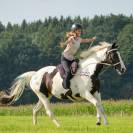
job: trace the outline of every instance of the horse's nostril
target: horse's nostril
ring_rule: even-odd
[[[123,67],[121,70],[122,73],[125,73],[126,71],[125,67],[124,69]]]

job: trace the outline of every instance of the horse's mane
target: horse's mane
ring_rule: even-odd
[[[99,44],[90,48],[89,48],[86,50],[82,52],[81,51],[80,57],[83,58],[88,57],[97,52],[98,51],[103,50],[103,49],[111,47],[111,44],[106,42],[99,42]]]

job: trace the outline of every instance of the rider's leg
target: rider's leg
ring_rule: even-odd
[[[65,77],[63,81],[63,86],[64,84],[65,89],[70,89],[70,82],[71,74],[70,70],[66,70],[65,69],[66,73]]]
[[[66,89],[70,89],[70,85],[71,73],[70,67],[72,63],[73,62],[66,59],[63,57],[62,56],[61,62],[65,71],[65,76],[63,80],[63,87]]]

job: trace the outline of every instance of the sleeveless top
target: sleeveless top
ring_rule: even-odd
[[[73,59],[74,61],[74,56],[77,52],[80,47],[81,39],[80,37],[79,37],[75,39],[71,39],[73,40],[69,43],[67,45],[63,53],[63,56],[67,59],[72,61]]]

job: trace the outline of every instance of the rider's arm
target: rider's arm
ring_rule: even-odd
[[[87,38],[83,39],[82,37],[81,42],[81,43],[85,43],[92,42],[96,40],[96,37],[92,37],[94,38]]]
[[[65,42],[61,43],[60,42],[60,47],[63,48],[67,46],[68,45],[73,44],[71,43],[75,40],[74,39],[73,37],[69,37]]]
[[[72,43],[74,41],[74,37],[73,36],[69,38],[68,39],[65,43],[65,45]]]

